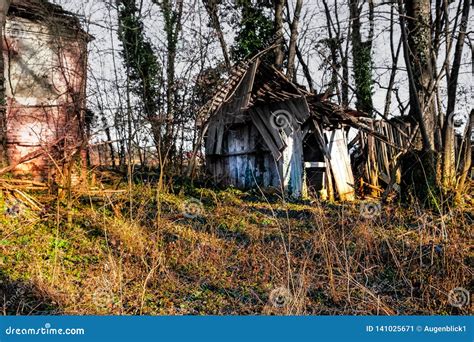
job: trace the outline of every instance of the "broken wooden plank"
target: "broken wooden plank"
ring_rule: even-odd
[[[277,161],[281,158],[281,151],[286,147],[285,143],[281,139],[280,134],[276,130],[271,128],[270,121],[269,113],[265,113],[264,110],[258,107],[253,107],[249,112],[252,121],[262,136],[262,137],[267,144],[273,155]]]
[[[245,95],[244,102],[242,106],[242,108],[248,108],[251,98],[253,88],[255,79],[256,72],[260,63],[260,59],[256,59],[254,63],[252,65],[248,72],[249,76],[249,85],[247,88]]]
[[[336,187],[339,197],[343,201],[353,201],[355,198],[354,181],[346,140],[342,129],[337,129],[329,132],[325,132],[328,142],[328,148],[331,158],[330,162],[331,170],[334,176]]]

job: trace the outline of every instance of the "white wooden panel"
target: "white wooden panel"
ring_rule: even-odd
[[[304,173],[303,172],[303,157],[302,134],[300,130],[296,128],[289,136],[282,132],[282,138],[284,138],[285,144],[288,146],[283,150],[282,167],[282,179],[285,191],[291,196],[297,198],[301,197],[303,194]]]
[[[330,156],[330,165],[334,178],[337,191],[341,200],[344,201],[353,201],[355,198],[354,183],[354,179],[350,162],[350,159],[347,147],[347,141],[346,141],[343,129],[339,129],[325,132],[328,142],[328,149]]]

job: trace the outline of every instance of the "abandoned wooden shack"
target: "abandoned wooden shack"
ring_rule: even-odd
[[[60,167],[79,155],[84,154],[85,128],[87,45],[91,38],[82,28],[77,17],[58,6],[43,0],[12,0],[8,13],[3,43],[3,55],[5,67],[5,82],[7,102],[6,125],[7,156],[10,167],[15,174],[43,180],[50,179]]]
[[[227,186],[234,186],[241,189],[274,187],[293,197],[301,197],[312,191],[323,197],[334,198],[335,194],[340,200],[353,200],[355,195],[353,174],[349,155],[346,130],[360,114],[352,110],[339,107],[321,96],[310,93],[300,86],[290,81],[280,72],[272,66],[267,65],[257,57],[234,67],[228,79],[202,110],[205,120],[205,137],[206,167],[215,182]]]

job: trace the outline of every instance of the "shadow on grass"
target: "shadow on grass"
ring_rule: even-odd
[[[59,304],[45,294],[33,284],[29,282],[12,280],[0,270],[0,315],[56,315],[61,314],[62,310],[60,309]]]
[[[310,220],[313,216],[312,211],[305,209],[298,210],[292,209],[272,209],[261,207],[251,207],[247,209],[250,212],[257,212],[264,215],[278,219],[287,219]]]

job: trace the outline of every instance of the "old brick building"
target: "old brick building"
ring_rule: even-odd
[[[77,17],[58,6],[42,0],[13,0],[9,10],[4,31],[3,52],[5,64],[5,81],[7,102],[6,127],[8,163],[14,165],[30,154],[41,151],[40,156],[16,166],[14,172],[31,178],[45,180],[50,179],[72,160],[77,160],[80,166],[83,154],[85,137],[85,118],[87,51],[87,46],[90,36],[83,31]]]

